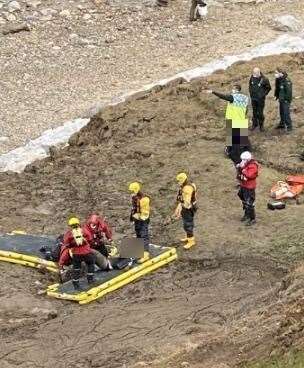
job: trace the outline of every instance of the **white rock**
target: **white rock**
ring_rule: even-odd
[[[60,16],[68,18],[71,17],[71,14],[69,10],[67,8],[66,10],[62,10],[59,14],[60,14]]]
[[[51,16],[57,13],[57,11],[53,9],[49,8],[44,9],[40,10],[40,13],[44,16]]]
[[[27,1],[26,4],[27,7],[36,9],[40,4],[41,6],[41,1],[35,0],[31,0],[33,1]]]
[[[85,14],[83,17],[84,20],[87,20],[91,19],[91,15],[89,14]]]
[[[21,5],[16,1],[11,1],[8,5],[8,11],[12,13],[16,11],[20,11],[21,9]]]
[[[16,19],[17,19],[15,15],[11,13],[3,13],[3,15],[7,21],[16,21]]]
[[[7,143],[9,140],[9,138],[5,136],[1,136],[0,139],[0,143]]]
[[[274,29],[281,31],[288,32],[298,32],[302,30],[303,29],[303,25],[301,21],[300,21],[292,15],[283,15],[274,19]]]

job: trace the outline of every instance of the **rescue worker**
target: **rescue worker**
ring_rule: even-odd
[[[64,236],[63,245],[71,250],[72,263],[73,267],[73,285],[76,290],[81,288],[79,283],[81,268],[81,263],[85,262],[87,266],[87,280],[89,284],[94,283],[94,262],[95,264],[94,256],[90,247],[90,234],[85,228],[81,228],[80,222],[78,218],[73,217],[68,220],[68,225],[70,226],[70,230],[67,231]]]
[[[280,120],[280,124],[275,129],[283,129],[285,128],[287,132],[292,132],[292,121],[290,115],[290,105],[292,101],[292,83],[288,76],[286,72],[279,68],[277,68],[275,74],[276,81],[275,82],[275,97],[279,102]]]
[[[109,255],[108,251],[105,245],[106,240],[111,243],[112,241],[112,231],[110,227],[105,220],[101,217],[95,214],[93,214],[87,219],[86,226],[91,235],[92,238],[90,242],[91,248],[98,250],[98,251],[106,257],[110,256]]]
[[[177,175],[176,177],[179,187],[177,198],[177,206],[174,215],[176,219],[182,218],[183,222],[183,227],[186,234],[185,238],[181,239],[182,242],[187,243],[184,245],[184,249],[189,249],[196,244],[194,234],[194,216],[197,210],[196,189],[195,184],[188,181],[188,177],[186,173],[182,172]]]
[[[138,262],[143,262],[149,258],[149,234],[150,212],[150,198],[144,194],[141,190],[141,184],[138,182],[132,182],[129,186],[129,190],[132,194],[132,205],[130,217],[130,221],[134,223],[134,227],[137,238],[143,239],[144,243],[144,257]]]
[[[256,180],[258,176],[258,166],[257,162],[253,159],[252,154],[248,151],[241,153],[241,162],[237,165],[238,173],[238,178],[240,185],[238,195],[241,200],[243,205],[244,215],[240,221],[245,222],[246,226],[250,226],[256,223],[255,204],[255,198]]]
[[[206,93],[211,93],[220,98],[228,102],[225,115],[227,132],[226,147],[225,151],[229,158],[236,164],[240,162],[240,154],[245,151],[249,150],[251,146],[248,136],[248,120],[247,115],[249,98],[245,95],[241,93],[241,86],[238,84],[234,84],[232,88],[231,94],[224,94],[210,90],[207,90]]]
[[[264,131],[264,122],[265,118],[264,116],[265,100],[271,89],[271,86],[268,78],[265,77],[261,72],[259,68],[255,67],[250,78],[249,83],[249,91],[251,99],[252,108],[253,114],[251,130],[255,130],[259,125],[260,131]]]
[[[91,235],[90,244],[92,250],[95,256],[97,266],[103,270],[111,270],[112,266],[110,261],[108,257],[109,257],[109,253],[105,243],[106,238],[109,243],[113,242],[112,241],[112,231],[110,227],[103,218],[93,213],[88,219],[85,226]]]

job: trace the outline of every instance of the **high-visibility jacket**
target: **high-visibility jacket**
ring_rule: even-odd
[[[233,98],[233,102],[229,102],[226,109],[226,113],[225,118],[232,121],[232,128],[248,128],[248,120],[246,116],[249,99],[246,95],[239,93],[236,93],[232,94]]]
[[[187,183],[181,187],[178,193],[177,198],[177,202],[183,207],[187,209],[191,209],[195,205],[197,200],[196,197],[196,185],[193,183]]]
[[[132,199],[132,206],[131,215],[132,219],[140,220],[145,221],[149,219],[150,215],[150,198],[142,193],[140,191],[139,193],[133,196]]]

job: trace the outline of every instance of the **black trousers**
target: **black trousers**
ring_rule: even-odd
[[[149,245],[150,241],[149,236],[149,220],[144,220],[146,221],[140,220],[135,220],[134,222],[134,226],[137,239],[138,238],[143,239],[144,243],[144,249],[145,251],[149,251]]]
[[[266,99],[262,99],[258,100],[252,100],[253,117],[252,122],[254,127],[260,126],[258,127],[263,127],[265,118],[264,116],[265,100]]]
[[[245,217],[251,220],[254,220],[256,216],[255,213],[255,189],[249,189],[241,187],[238,193],[238,195],[242,202]]]
[[[194,225],[194,211],[191,209],[182,208],[181,214],[183,222],[183,226],[184,230],[185,231],[188,238],[193,237]]]
[[[290,115],[290,103],[284,101],[280,101],[279,103],[280,117],[280,121],[281,119],[280,125],[282,125],[282,127],[286,127],[288,129],[292,129],[292,123]]]
[[[90,254],[81,255],[77,255],[73,254],[72,260],[73,270],[73,279],[74,281],[78,281],[80,277],[81,267],[81,262],[85,262],[87,266],[87,275],[88,279],[92,279],[94,274],[94,270],[95,258],[93,254],[89,253]]]

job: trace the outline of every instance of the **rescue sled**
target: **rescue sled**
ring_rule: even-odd
[[[95,272],[95,282],[89,286],[86,279],[82,278],[80,282],[81,291],[74,289],[71,280],[62,284],[57,284],[49,286],[47,290],[47,295],[57,298],[79,302],[79,304],[86,304],[98,299],[113,291],[118,289],[151,272],[177,259],[177,254],[175,248],[156,246],[158,245],[150,245],[150,257],[148,260],[141,264],[134,262],[127,268],[122,270],[100,271]]]
[[[135,261],[131,262],[128,267],[120,270],[116,269],[109,271],[99,271],[95,272],[95,282],[89,285],[84,277],[80,281],[81,291],[75,291],[71,281],[66,282],[62,284],[56,284],[52,285],[47,288],[47,294],[51,297],[78,302],[80,304],[86,304],[98,299],[111,292],[118,289],[147,274],[177,259],[177,254],[175,248],[150,245],[150,258],[145,262],[140,264]],[[46,269],[51,272],[59,272],[57,263],[43,259],[43,254],[41,248],[54,246],[56,239],[52,237],[21,234],[0,235],[0,261],[18,264],[38,269]]]

